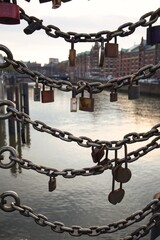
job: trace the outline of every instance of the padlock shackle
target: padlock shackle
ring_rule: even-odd
[[[92,88],[90,84],[86,84],[86,88],[88,89],[86,89],[90,95],[90,98],[92,98],[92,92],[93,94]]]
[[[105,52],[104,43],[104,38],[101,38],[101,47],[99,49],[99,54],[98,65],[99,67],[103,67],[104,63]]]
[[[77,93],[76,89],[77,91],[76,87],[73,87],[72,90],[72,98],[75,98],[77,94]]]
[[[124,152],[125,164],[125,168],[129,167],[128,166],[127,157],[128,157],[127,153],[128,153],[127,145],[128,144],[124,143]]]

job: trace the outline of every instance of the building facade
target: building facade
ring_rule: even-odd
[[[139,45],[135,45],[128,49],[121,49],[118,54],[118,57],[105,57],[103,67],[99,67],[99,58],[100,44],[96,42],[89,52],[84,52],[77,54],[76,59],[76,63],[75,67],[68,68],[69,76],[71,72],[71,74],[73,79],[88,79],[103,80],[107,80],[111,78],[123,76],[135,73],[142,67],[148,65],[153,64],[153,65],[157,64],[160,60],[160,44],[155,45],[151,46],[146,44],[146,40],[142,38]],[[160,72],[158,69],[154,77],[160,79]]]

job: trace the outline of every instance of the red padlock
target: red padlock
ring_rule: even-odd
[[[5,2],[0,2],[0,23],[3,24],[9,24],[7,25],[15,24],[19,24],[20,22],[20,15],[19,6],[16,4]]]

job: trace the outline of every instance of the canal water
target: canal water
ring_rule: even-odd
[[[160,155],[159,148],[145,155],[135,162],[129,163],[129,167],[132,172],[131,180],[123,185],[125,192],[125,196],[121,203],[113,206],[108,200],[108,195],[111,191],[112,187],[112,182],[111,171],[107,170],[102,174],[94,176],[80,176],[70,179],[66,179],[61,176],[57,177],[57,189],[53,192],[48,192],[48,182],[49,178],[32,170],[19,169],[18,166],[16,171],[9,169],[0,169],[0,185],[1,193],[5,191],[10,190],[17,192],[21,200],[21,204],[31,207],[36,214],[40,213],[46,216],[51,222],[56,221],[63,222],[65,226],[78,225],[85,227],[106,225],[125,218],[138,210],[142,209],[152,200],[155,193],[160,192]],[[138,100],[128,100],[127,93],[119,93],[117,102],[109,102],[109,92],[104,91],[93,96],[95,100],[95,112],[87,112],[79,111],[74,113],[70,112],[70,103],[71,93],[55,90],[55,102],[51,103],[42,103],[33,101],[33,88],[29,87],[29,114],[32,120],[39,120],[54,128],[70,132],[76,137],[83,136],[89,137],[93,140],[99,139],[108,141],[117,140],[121,140],[125,134],[132,132],[147,132],[160,121],[160,115],[159,98],[141,96]],[[62,170],[67,168],[80,169],[93,166],[94,164],[91,157],[91,148],[85,148],[80,146],[75,142],[67,142],[46,133],[37,131],[30,124],[29,131],[29,143],[21,145],[21,154],[22,158],[30,160],[35,164],[57,169]],[[76,238],[66,233],[55,233],[48,227],[42,227],[36,224],[32,218],[22,216],[17,211],[10,213],[6,213],[0,210],[0,240],[68,240]],[[146,220],[112,234],[104,234],[93,238],[99,240],[104,239],[109,240],[118,239],[126,236],[140,226],[148,222],[149,218],[144,219]],[[10,139],[8,135],[8,128],[7,121],[1,121],[1,144],[9,145]],[[132,144],[131,149],[137,149],[141,146],[146,146],[146,141],[139,144]],[[79,239],[86,240],[91,239],[92,237],[82,235]],[[142,239],[148,240],[151,238],[149,234]]]

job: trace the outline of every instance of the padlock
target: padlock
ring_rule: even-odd
[[[51,1],[52,0],[39,0],[40,3],[43,3]]]
[[[55,9],[60,7],[61,5],[61,0],[52,0],[52,8]]]
[[[92,147],[92,150],[91,155],[94,163],[99,163],[102,158],[104,155],[105,151],[104,150],[105,146],[103,145],[100,147]]]
[[[108,196],[108,199],[110,203],[116,205],[116,204],[121,202],[124,197],[125,193],[124,189],[122,188],[122,184],[120,181],[120,187],[117,189],[115,189],[115,173],[114,171],[117,166],[118,155],[117,157],[117,155],[118,151],[119,150],[115,149],[115,165],[112,170],[112,189]]]
[[[73,88],[72,91],[72,97],[70,103],[70,111],[73,112],[77,112],[77,103],[76,92],[76,88]]]
[[[40,101],[41,91],[41,89],[38,83],[38,78],[36,78],[36,81],[35,86],[33,90],[34,90],[34,101]]]
[[[118,97],[117,90],[115,89],[111,91],[110,96],[110,102],[114,102],[118,100]]]
[[[33,33],[34,31],[39,30],[40,30],[42,25],[42,21],[37,22],[37,21],[34,22],[33,20],[30,24],[29,22],[29,25],[23,30],[25,34],[27,34],[28,35]]]
[[[98,65],[99,67],[103,67],[104,63],[105,50],[104,47],[104,39],[102,38],[101,42],[101,46],[99,50],[99,56]]]
[[[147,27],[147,45],[154,45],[160,43],[160,25],[156,26],[153,27],[151,25],[148,29]]]
[[[54,176],[50,176],[50,179],[48,183],[48,188],[49,192],[51,192],[55,190],[56,188],[56,178]]]
[[[136,84],[134,85],[132,85],[132,80],[130,84],[128,87],[128,99],[131,100],[138,99],[140,96],[140,86],[136,80]]]
[[[41,97],[42,103],[45,103],[54,102],[54,92],[51,86],[49,90],[45,90],[45,86],[43,83],[43,90],[41,92]]]
[[[84,96],[84,91],[83,91],[80,98],[79,99],[79,110],[83,111],[94,112],[94,99],[92,97],[92,93],[90,90],[90,96],[89,98],[85,97]]]
[[[125,167],[122,167],[122,164],[117,165],[114,170],[114,176],[116,181],[122,183],[126,183],[130,180],[132,175],[131,171],[128,167],[128,161],[127,157],[128,159],[127,150],[127,144],[124,144],[124,150],[125,158],[124,156],[125,162]]]
[[[105,57],[115,57],[113,58],[118,57],[118,48],[117,39],[115,36],[115,42],[113,43],[107,42],[105,45]]]
[[[0,2],[0,23],[2,24],[6,24],[10,25],[15,24],[20,24],[20,10],[18,5],[14,3],[7,2],[3,1],[5,2]]]
[[[69,51],[69,65],[72,66],[70,67],[75,66],[76,58],[76,50],[74,48],[74,43],[72,40],[71,45],[71,49]]]

